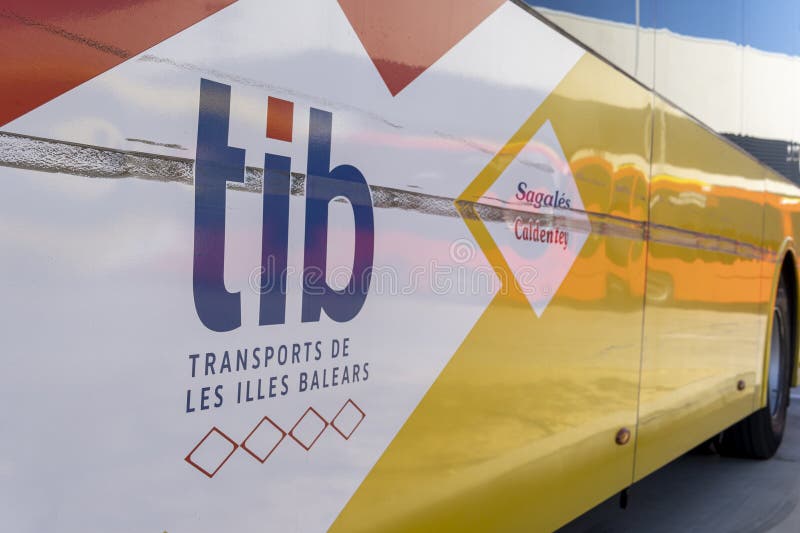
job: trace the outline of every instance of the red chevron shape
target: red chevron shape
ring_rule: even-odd
[[[392,95],[395,96],[444,55],[506,1],[504,0],[338,0],[347,18]]]
[[[0,77],[0,122],[1,126],[187,28],[230,4],[236,0],[37,0],[4,0],[0,8],[0,63],[2,70]]]

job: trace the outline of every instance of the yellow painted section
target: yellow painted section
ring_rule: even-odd
[[[635,478],[639,479],[749,414],[761,389],[767,309],[774,264],[762,251],[764,188],[765,170],[758,163],[659,99],[656,106],[650,209],[650,238],[648,254],[648,291],[645,315],[638,439]],[[745,390],[738,390],[738,380],[745,380]]]
[[[647,211],[647,178],[650,138],[651,95],[592,56],[586,54],[456,202],[461,214],[490,262],[512,279],[507,265],[485,227],[471,209],[544,122],[550,120],[571,165],[583,202],[592,215],[592,233],[549,307],[538,319],[522,293],[511,282],[498,293],[454,356],[334,523],[332,531],[536,531],[553,529],[631,483],[635,445],[617,446],[614,436],[621,427],[631,428],[635,438],[646,251],[643,226]]]

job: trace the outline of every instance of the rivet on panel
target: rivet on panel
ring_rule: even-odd
[[[744,380],[738,380],[737,385],[737,389],[738,391],[742,391],[746,388],[746,384]]]
[[[630,441],[631,433],[629,429],[625,428],[621,428],[617,433],[615,439],[616,444],[621,445],[625,445]]]

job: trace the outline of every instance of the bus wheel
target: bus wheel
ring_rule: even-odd
[[[767,459],[773,456],[780,445],[786,424],[792,366],[792,328],[788,294],[785,281],[782,276],[780,281],[772,317],[772,328],[769,347],[769,364],[766,378],[767,396],[767,406],[727,429],[723,433],[718,448],[722,455],[759,459]]]

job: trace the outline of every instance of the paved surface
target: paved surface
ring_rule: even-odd
[[[682,457],[629,489],[628,510],[619,509],[619,496],[610,499],[566,526],[559,533],[672,532],[755,532],[800,533],[800,428],[800,388],[793,390],[787,432],[776,456],[769,461],[752,461],[691,454]]]

